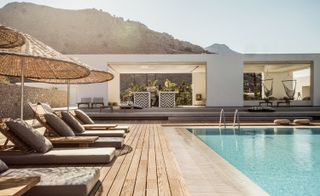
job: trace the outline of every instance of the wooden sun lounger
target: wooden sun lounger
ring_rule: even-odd
[[[32,188],[37,184],[40,182],[40,176],[29,177],[15,176],[0,176],[0,195],[7,196],[17,196],[22,195]]]

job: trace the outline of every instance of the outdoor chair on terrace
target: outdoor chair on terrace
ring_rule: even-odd
[[[94,97],[92,102],[91,105],[92,108],[96,107],[97,105],[104,106],[104,102],[103,97]]]
[[[89,97],[84,97],[86,98],[81,98],[81,102],[78,102],[77,105],[79,109],[81,105],[87,105],[87,108],[90,108],[90,106],[92,99]]]

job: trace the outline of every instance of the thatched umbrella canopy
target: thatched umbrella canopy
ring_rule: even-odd
[[[104,71],[95,70],[91,70],[89,75],[86,77],[85,77],[78,79],[68,79],[70,80],[64,79],[31,79],[31,80],[39,82],[54,84],[84,84],[101,83],[106,82],[112,80],[114,77],[112,73]]]
[[[64,79],[31,79],[34,81],[46,83],[55,84],[67,84],[67,92],[68,96],[67,105],[67,109],[69,112],[70,88],[70,84],[84,84],[101,83],[109,81],[113,79],[114,77],[114,75],[112,73],[104,71],[95,70],[91,70],[89,76],[83,78],[77,79],[66,80]]]
[[[63,55],[55,50],[29,35],[4,26],[0,24],[0,75],[19,77],[21,77],[21,118],[23,118],[23,95],[24,77],[40,79],[76,79],[88,76],[90,72],[87,66],[73,59]]]

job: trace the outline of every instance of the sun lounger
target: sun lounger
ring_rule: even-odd
[[[72,112],[71,112],[79,121],[85,128],[89,130],[90,129],[102,129],[119,130],[124,130],[127,132],[129,132],[129,126],[127,125],[116,125],[115,127],[115,124],[98,124],[94,123],[94,121],[85,113],[81,110],[78,109]]]
[[[110,137],[125,137],[125,131],[123,130],[96,130],[88,131],[84,129],[80,123],[76,123],[78,127],[72,126],[74,127],[68,126],[72,124],[67,124],[65,120],[60,119],[57,115],[50,113],[46,113],[48,114],[44,114],[44,119],[38,119],[45,124],[46,128],[51,127],[51,128],[54,132],[58,133],[59,136],[89,136]]]
[[[84,137],[86,134],[85,135],[86,129],[85,131],[84,127],[82,131],[78,131],[74,129],[75,127],[70,128],[67,124],[56,115],[52,113],[50,113],[44,110],[44,109],[41,105],[29,103],[29,105],[34,112],[35,114],[35,118],[46,128],[48,133],[46,134],[53,134],[57,136],[65,136],[63,137],[79,135],[81,136],[83,132]],[[123,130],[95,130],[95,134],[98,134],[95,136],[106,137],[125,137],[125,131]],[[80,123],[75,123],[79,125],[80,126],[82,126]],[[88,133],[88,135],[92,136],[92,134]],[[82,129],[81,127],[79,128]]]
[[[40,176],[40,182],[38,183],[24,194],[24,196],[57,196],[55,195],[64,196],[74,195],[81,196],[93,195],[97,192],[97,188],[100,184],[99,178],[100,174],[100,170],[98,168],[90,167],[50,167],[40,166],[36,167],[10,168],[0,171],[0,179],[3,177],[29,177]]]
[[[78,109],[74,111],[70,111],[71,114],[83,125],[86,130],[91,130],[95,129],[102,130],[125,130],[126,133],[129,132],[129,126],[127,125],[107,124],[97,124],[86,114],[81,110]],[[34,113],[35,117],[43,115],[46,113],[54,113],[50,111],[53,111],[49,104],[45,104],[43,107],[42,103],[36,104],[32,104],[30,101],[28,104]]]
[[[4,160],[8,164],[57,164],[90,163],[107,163],[111,162],[114,157],[115,148],[106,147],[96,148],[54,148],[51,142],[32,128],[27,126],[24,121],[14,121],[10,120],[12,121],[6,122],[7,126],[3,123],[1,123],[0,131],[12,142],[19,151],[4,151],[0,152],[0,159]]]
[[[115,148],[105,147],[99,148],[54,148],[48,152],[42,153],[34,152],[6,151],[0,152],[0,158],[5,162],[10,165],[30,165],[61,164],[90,164],[107,163],[111,162],[114,157]]]
[[[122,148],[124,144],[124,140],[123,135],[124,137],[124,131],[109,132],[105,135],[105,131],[99,131],[98,133],[100,136],[103,135],[108,137],[101,137],[93,143],[88,145],[90,146],[88,147],[109,147]],[[74,136],[96,136],[92,134],[75,134],[70,127],[68,125],[64,125],[68,127],[64,128],[55,129],[55,126],[52,126],[46,122],[46,119],[42,116],[37,116],[37,120],[45,127],[47,131],[46,135],[49,136],[69,137]],[[78,146],[75,144],[63,144],[65,145],[60,144],[55,146],[68,146],[66,147],[74,146]],[[57,118],[57,120],[63,123],[64,124],[63,120]],[[66,129],[71,129],[69,132],[64,129]]]

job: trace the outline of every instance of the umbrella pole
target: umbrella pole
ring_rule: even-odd
[[[70,80],[68,80],[67,85],[67,112],[69,112],[70,97]]]
[[[23,64],[21,67],[21,104],[20,113],[21,111],[20,116],[21,120],[23,120],[23,113],[24,113],[23,109],[25,108],[23,108],[24,104],[23,106],[24,102],[24,73]]]

